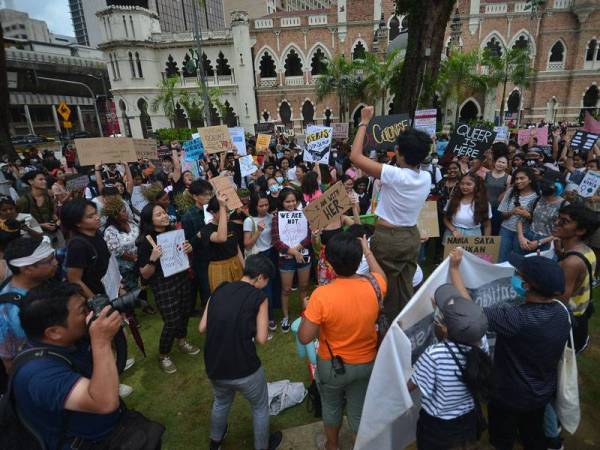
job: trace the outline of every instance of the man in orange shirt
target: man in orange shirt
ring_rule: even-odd
[[[339,433],[343,416],[343,404],[346,399],[348,423],[355,436],[358,431],[362,409],[377,350],[377,333],[375,325],[380,309],[376,289],[381,290],[381,296],[385,296],[387,288],[387,277],[369,249],[366,238],[357,239],[349,233],[342,232],[332,237],[326,248],[326,257],[338,276],[331,283],[317,288],[310,297],[298,333],[299,340],[305,345],[319,336],[319,346],[317,366],[319,392],[321,396],[326,442],[318,446],[327,450],[337,450],[339,446]],[[364,253],[371,272],[368,276],[360,276],[356,273]]]

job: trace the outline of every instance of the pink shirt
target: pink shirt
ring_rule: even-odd
[[[313,194],[307,195],[309,194],[303,194],[303,198],[305,203],[308,204],[312,201],[320,197],[322,194],[320,190],[316,190]]]

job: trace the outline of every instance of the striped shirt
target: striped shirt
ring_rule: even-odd
[[[516,200],[516,195],[512,195],[512,188],[509,188],[506,192],[501,203],[498,205],[498,211],[508,213],[512,211],[516,206],[515,204]],[[534,191],[529,194],[524,196],[519,196],[519,205],[530,212],[533,205],[533,203],[538,196]],[[517,231],[517,224],[520,219],[521,221],[521,216],[513,215],[508,218],[503,220],[501,226],[506,229],[512,231]]]
[[[418,386],[422,396],[422,408],[430,415],[445,420],[453,419],[468,413],[474,409],[473,397],[466,386],[461,380],[461,371],[443,342],[429,346],[418,359],[411,380]],[[470,347],[446,341],[464,369],[466,362],[466,358],[461,352],[466,353],[470,351]],[[481,347],[484,351],[489,352],[487,340],[484,336]]]

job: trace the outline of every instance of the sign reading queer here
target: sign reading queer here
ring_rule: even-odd
[[[333,134],[333,130],[332,127],[326,127],[312,126],[307,128],[307,133],[305,137],[305,144],[304,161],[309,162],[327,164],[329,160],[330,151]]]
[[[404,128],[409,125],[409,118],[408,114],[395,114],[397,115],[380,116],[374,117],[369,123],[367,127],[364,147],[370,150],[374,149],[379,151],[394,150],[397,138]]]
[[[198,128],[198,131],[206,152],[208,154],[224,152],[233,148],[233,144],[227,126],[223,125]]]
[[[323,194],[318,198],[312,201],[303,209],[312,230],[322,230],[333,221],[337,218],[341,217],[348,209],[352,207],[352,202],[345,189],[343,184],[340,180],[332,186]]]
[[[137,162],[137,156],[132,138],[122,138],[100,137],[98,138],[93,138],[75,139],[75,143],[80,165],[84,166],[102,163]]]
[[[456,247],[461,247],[465,250],[489,262],[493,263],[498,260],[501,238],[498,236],[475,236],[473,237],[463,237],[459,238],[453,237],[449,237],[444,247],[444,258],[446,258],[452,249]]]
[[[281,242],[282,242],[289,247],[297,246],[300,242],[306,238],[307,230],[307,221],[306,217],[302,211],[280,211],[278,214],[278,229]]]
[[[496,132],[489,128],[483,125],[476,125],[472,126],[467,124],[459,124],[456,129],[447,147],[451,151],[457,156],[467,156],[471,158],[477,158],[483,155],[484,151],[491,147],[496,136]]]

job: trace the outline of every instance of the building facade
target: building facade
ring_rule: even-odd
[[[36,41],[41,42],[52,42],[52,37],[47,26],[46,22],[39,20],[30,18],[28,14],[23,12],[17,11],[13,9],[0,9],[0,22],[3,29],[3,33],[6,38],[11,38]]]

